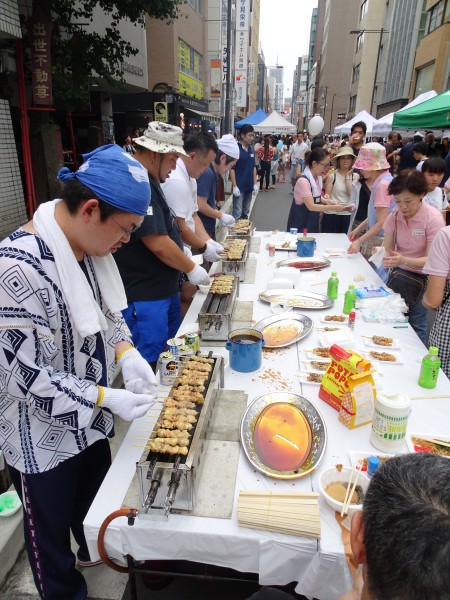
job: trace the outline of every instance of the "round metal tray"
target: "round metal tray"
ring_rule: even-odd
[[[285,289],[271,289],[263,292],[258,295],[258,298],[262,301],[269,303],[275,302],[279,304],[291,306],[294,308],[311,309],[316,310],[325,309],[333,306],[334,302],[332,299],[325,295],[313,292]]]
[[[267,333],[267,338],[265,337],[265,349],[276,348],[280,348],[288,346],[302,339],[308,335],[312,329],[313,323],[311,319],[304,314],[286,314],[276,315],[263,319],[255,324],[252,328],[258,330],[265,336],[265,330]],[[283,342],[270,344],[270,332],[272,329],[272,336],[277,333],[282,335],[283,329],[287,331],[290,327],[293,330],[290,338]]]
[[[270,477],[285,480],[301,478],[313,472],[319,465],[324,455],[327,442],[327,433],[324,421],[320,413],[311,402],[304,397],[294,393],[284,392],[274,392],[259,396],[248,406],[242,418],[240,432],[242,445],[249,462],[260,472]],[[260,413],[269,405],[276,403],[287,403],[295,405],[302,413],[310,426],[312,438],[310,452],[301,466],[294,471],[280,471],[272,468],[263,463],[255,448],[254,435],[254,429]]]
[[[278,267],[289,267],[296,268],[300,270],[315,270],[322,269],[326,267],[330,266],[331,262],[327,258],[319,257],[297,257],[278,262],[276,265]]]

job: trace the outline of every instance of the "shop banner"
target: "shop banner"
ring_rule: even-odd
[[[213,58],[210,62],[210,98],[221,98],[221,72],[222,60],[213,60]]]
[[[30,41],[31,57],[32,87],[33,104],[43,106],[52,106],[52,100],[51,54],[51,36],[53,24],[40,8],[36,8],[27,23]]]
[[[202,83],[184,74],[179,72],[178,78],[179,88],[180,93],[189,96],[195,97],[201,99],[204,97],[204,87]]]
[[[236,7],[236,31],[243,30],[250,30],[250,0],[238,0]]]

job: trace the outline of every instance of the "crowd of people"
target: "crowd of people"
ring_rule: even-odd
[[[2,375],[0,442],[14,485],[23,502],[25,542],[36,586],[42,599],[87,598],[86,582],[75,564],[92,567],[82,523],[111,463],[108,438],[114,435],[114,413],[128,421],[145,415],[155,399],[157,382],[154,372],[158,358],[177,331],[198,285],[209,283],[208,267],[221,259],[223,247],[216,239],[217,222],[226,227],[250,216],[251,203],[258,191],[270,191],[289,174],[293,197],[286,227],[311,232],[348,233],[350,254],[362,251],[367,258],[382,245],[385,252],[383,266],[389,286],[402,295],[409,309],[409,321],[421,339],[438,346],[444,372],[450,377],[450,350],[446,344],[450,327],[450,228],[446,225],[449,166],[448,139],[438,143],[429,133],[424,139],[401,140],[395,133],[384,145],[377,141],[365,142],[367,130],[363,122],[354,124],[349,141],[298,133],[297,138],[268,136],[256,140],[253,126],[243,125],[236,137],[197,132],[184,137],[180,127],[152,121],[144,132],[137,130],[121,146],[105,145],[84,156],[84,162],[74,174],[64,167],[57,176],[64,185],[59,199],[40,205],[32,220],[0,243],[0,367]],[[393,482],[409,485],[406,496],[416,503],[418,515],[430,515],[414,539],[421,537],[421,560],[429,550],[440,560],[446,551],[427,536],[439,532],[434,496],[448,522],[448,503],[424,476],[438,465],[442,477],[449,478],[447,461],[432,456],[390,460],[374,478],[362,516],[357,517],[352,541],[357,561],[367,565],[364,580],[365,598],[385,598],[383,589],[401,589],[389,552],[375,561],[378,520],[392,514],[390,524],[399,523],[399,536],[407,534],[399,522],[410,506],[387,506],[382,498]],[[415,578],[396,598],[442,598],[439,586],[449,579],[442,569],[439,582],[428,582],[424,574],[413,595]],[[228,173],[232,189],[232,215],[220,210],[224,197],[223,176]],[[117,364],[122,370],[124,389],[112,387]],[[427,310],[436,309],[436,319],[427,333]],[[402,572],[408,577],[418,577],[411,560]],[[75,558],[71,548],[70,531],[79,547]],[[412,496],[422,487],[427,490],[419,499]],[[410,484],[400,478],[409,468]]]

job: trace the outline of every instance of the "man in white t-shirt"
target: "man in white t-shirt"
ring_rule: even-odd
[[[302,173],[304,169],[304,162],[305,154],[309,149],[308,144],[304,141],[302,132],[298,132],[297,137],[297,141],[291,146],[290,155],[290,160],[291,166],[290,173],[292,188],[292,194],[296,181],[295,173],[298,164],[300,165]]]

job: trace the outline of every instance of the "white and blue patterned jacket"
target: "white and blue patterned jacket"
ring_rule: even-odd
[[[22,472],[31,474],[46,471],[77,454],[98,440],[115,435],[113,414],[107,409],[96,407],[98,391],[96,384],[111,386],[115,368],[115,344],[120,341],[130,341],[127,328],[121,315],[113,314],[104,307],[90,258],[85,256],[85,264],[95,296],[108,322],[108,330],[84,338],[80,336],[73,325],[52,253],[40,237],[19,229],[0,243],[0,446],[8,464]]]

